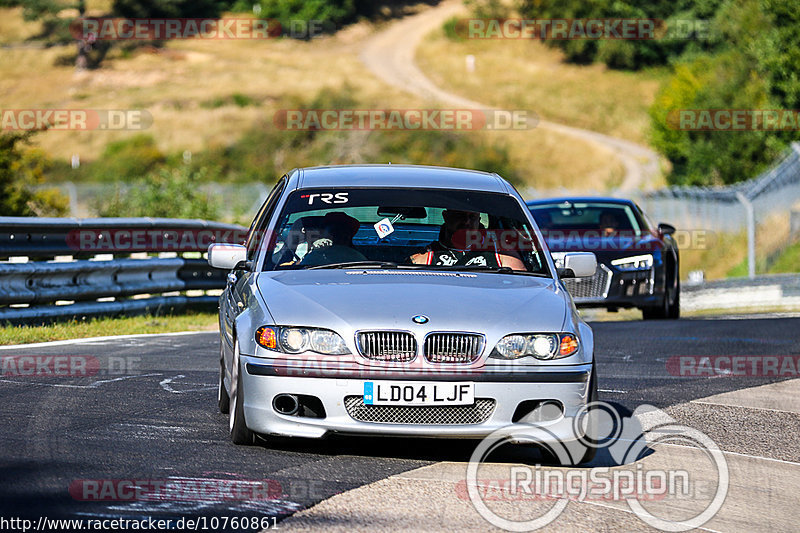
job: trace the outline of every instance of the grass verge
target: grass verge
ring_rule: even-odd
[[[769,268],[769,273],[777,274],[778,273],[792,273],[800,271],[800,241],[791,245],[785,249]]]
[[[163,316],[145,316],[114,318],[98,318],[86,320],[65,322],[42,326],[0,326],[0,345],[22,344],[113,335],[167,333],[185,331],[217,331],[217,313],[190,313],[185,315]]]

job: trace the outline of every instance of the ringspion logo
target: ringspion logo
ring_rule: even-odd
[[[593,401],[555,424],[516,423],[496,430],[479,443],[468,462],[465,479],[454,486],[457,497],[469,500],[480,516],[493,526],[509,531],[521,532],[538,530],[554,522],[572,501],[620,501],[625,503],[634,515],[651,527],[663,531],[679,532],[701,527],[714,517],[724,503],[729,487],[730,477],[726,459],[720,448],[705,434],[693,428],[679,424],[666,413],[650,405],[639,406],[630,417],[623,417],[614,405]],[[559,464],[571,464],[590,448],[602,449],[616,467],[596,466],[591,468],[550,469],[535,465],[513,465],[498,463],[489,458],[503,445],[521,443],[539,446]],[[704,458],[687,471],[681,450],[691,448]],[[674,512],[686,501],[692,502],[686,515]],[[653,450],[660,458],[651,462],[647,458]],[[658,506],[642,505],[654,501],[664,502]],[[531,502],[545,502],[552,505],[531,505]],[[504,506],[491,505],[498,501],[507,502]],[[521,501],[525,506],[507,505]],[[508,476],[498,477],[499,472]]]

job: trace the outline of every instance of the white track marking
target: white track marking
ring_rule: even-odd
[[[166,333],[136,334],[127,335],[109,336],[94,337],[77,339],[71,339],[38,343],[34,343],[13,345],[4,345],[0,346],[0,350],[11,350],[25,348],[51,346],[57,346],[77,344],[84,344],[109,341],[113,341],[121,339],[146,338],[164,336],[182,336],[199,334],[218,333],[215,329],[206,331],[190,331]]]
[[[795,411],[783,410],[779,409],[760,407],[739,405],[735,404],[712,402],[708,401],[696,400],[691,400],[690,403],[695,404],[707,405],[716,406],[731,407],[743,409],[750,409],[762,411],[767,411],[772,412],[793,414],[794,416],[799,414]]]
[[[151,374],[145,374],[129,376],[124,376],[116,378],[104,380],[98,380],[86,385],[65,384],[53,383],[44,383],[32,381],[21,381],[6,379],[0,379],[0,382],[11,383],[25,385],[31,385],[55,387],[65,388],[88,389],[94,389],[106,383],[119,381],[143,377],[161,376],[162,374],[155,373]]]
[[[202,385],[198,388],[189,389],[181,390],[177,390],[173,389],[171,385],[177,380],[182,379],[187,376],[181,374],[175,376],[171,378],[166,378],[162,380],[159,384],[165,391],[176,394],[181,394],[189,392],[196,392],[210,390],[215,390],[217,387],[217,385],[213,385],[190,383],[193,385]]]

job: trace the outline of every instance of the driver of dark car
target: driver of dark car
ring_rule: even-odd
[[[599,221],[599,225],[601,230],[602,236],[607,237],[613,236],[617,231],[619,227],[619,221],[617,216],[614,212],[606,211],[601,214]]]
[[[508,267],[514,270],[526,270],[525,266],[519,258],[497,250],[496,246],[485,244],[487,240],[482,238],[481,231],[480,214],[476,212],[446,209],[442,213],[444,221],[439,233],[439,240],[431,243],[424,249],[412,255],[410,259],[412,263],[443,266],[483,266],[495,268],[502,267]],[[472,242],[481,243],[476,245]]]

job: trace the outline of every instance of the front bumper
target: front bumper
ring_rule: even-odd
[[[579,307],[606,307],[610,308],[623,307],[649,307],[658,305],[663,298],[663,280],[656,269],[623,272],[601,263],[594,277],[583,280],[579,279],[572,279],[564,280],[566,289],[572,294],[575,305]]]
[[[531,400],[555,400],[563,405],[563,416],[544,422],[538,422],[554,440],[567,441],[575,439],[572,420],[589,399],[589,379],[592,364],[530,369],[511,373],[486,367],[465,373],[399,371],[393,368],[390,373],[353,364],[323,372],[291,370],[281,362],[242,355],[243,404],[246,423],[249,429],[262,434],[318,438],[331,434],[384,435],[454,438],[482,438],[496,430],[509,426],[520,403]],[[470,381],[475,383],[475,398],[495,400],[494,409],[484,422],[473,424],[417,424],[358,421],[350,415],[345,405],[345,398],[363,395],[365,381],[376,380],[415,381]],[[318,397],[325,409],[325,418],[317,418],[283,415],[273,409],[273,398],[280,393]]]

